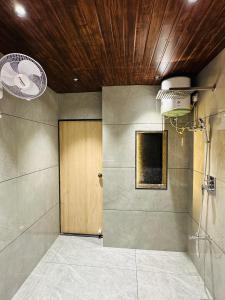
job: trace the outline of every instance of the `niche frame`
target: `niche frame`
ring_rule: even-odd
[[[138,130],[136,131],[135,132],[135,189],[154,190],[167,190],[168,188],[168,130],[157,131],[145,130]],[[138,148],[137,150],[138,144],[138,135],[141,134],[145,134],[152,133],[152,134],[157,133],[161,133],[162,135],[163,140],[162,145],[162,166],[163,164],[162,171],[162,182],[161,184],[157,184],[153,183],[154,184],[144,183],[139,183],[138,180],[138,165],[137,167],[138,161],[137,163],[138,155]]]

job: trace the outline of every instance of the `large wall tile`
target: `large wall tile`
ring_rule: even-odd
[[[192,260],[196,266],[200,274],[205,280],[208,288],[213,298],[217,300],[223,300],[225,293],[225,284],[224,286],[225,278],[225,272],[224,274],[225,266],[225,252],[222,251],[212,239],[211,242],[205,241],[199,241],[199,250],[200,256],[197,255],[196,246],[196,241],[189,239],[188,244],[188,252]],[[188,217],[188,231],[189,235],[193,235],[197,232],[198,225],[191,217]],[[205,232],[201,231],[201,234],[205,234]]]
[[[168,190],[153,190],[135,189],[135,168],[104,168],[104,209],[129,210],[161,211],[171,211],[186,212],[188,207],[188,203],[192,193],[191,185],[192,179],[192,172],[187,169],[168,169]]]
[[[38,219],[42,215],[45,213],[59,201],[59,187],[58,166],[51,168],[30,174],[27,176],[23,176],[17,179],[18,184],[17,191],[21,205],[18,205],[18,207],[21,211],[18,217],[19,222],[24,226],[28,226]],[[35,211],[32,209],[35,205]]]
[[[207,126],[207,130],[210,141],[208,145],[208,157],[207,172],[219,179],[225,182],[225,158],[224,154],[225,150],[225,117],[224,113],[218,113],[218,114],[208,117],[205,120]],[[203,173],[204,169],[204,164],[206,148],[207,147],[205,135],[203,131],[198,131],[194,133],[193,154],[194,159],[193,168],[195,170]]]
[[[104,210],[104,246],[109,246],[131,248],[163,250],[181,251],[185,251],[186,249],[187,232],[186,213],[167,213],[135,211]]]
[[[11,180],[0,183],[0,250],[4,248],[5,247],[21,233],[19,221],[18,223],[18,217],[19,211],[17,211],[18,207],[18,202],[17,183],[17,179],[12,179],[14,180]]]
[[[210,235],[225,252],[225,229],[224,222],[225,200],[224,202],[225,194],[225,183],[217,179],[216,188],[216,193],[204,193],[203,210],[202,226],[205,231]],[[202,181],[202,174],[194,171],[193,184],[193,190],[192,215],[193,219],[197,222],[199,222],[199,218],[202,204],[202,191],[201,187]]]
[[[22,175],[31,172],[53,166],[58,164],[58,131],[57,127],[43,124],[10,116],[3,115],[2,119],[0,119],[0,133],[1,137],[0,154],[1,169],[0,174],[0,181],[2,181]]]
[[[135,164],[135,131],[163,131],[162,117],[160,111],[160,103],[155,100],[159,87],[157,86],[116,86],[114,87],[103,87],[102,98],[103,96],[103,145],[104,201],[105,215],[104,238],[106,245],[120,247],[155,249],[167,249],[172,250],[185,249],[186,243],[185,234],[180,234],[177,232],[185,232],[185,226],[180,224],[182,221],[181,215],[174,212],[187,212],[190,208],[190,200],[192,192],[192,184],[190,180],[191,173],[188,169],[192,167],[192,150],[193,144],[192,137],[192,133],[178,134],[174,128],[166,121],[165,127],[168,131],[168,165],[169,171],[168,186],[168,190],[135,190],[135,176],[134,172]],[[161,222],[168,230],[165,234],[162,232],[158,241],[153,231],[157,231],[156,227],[161,228]],[[168,241],[167,233],[173,237]]]
[[[24,176],[4,182],[0,183],[0,250],[5,247],[35,222],[58,202],[58,167],[52,168],[40,171]]]
[[[210,135],[211,139],[210,148],[209,146],[210,152],[210,156],[209,171],[211,175],[225,182],[225,128],[225,113],[221,113],[214,116],[209,117],[210,131],[211,129]]]
[[[161,123],[162,119],[160,111],[160,103],[156,101],[156,97],[159,87],[157,86],[114,86],[110,87],[103,87],[102,98],[103,96],[103,124],[121,124],[144,123]]]
[[[201,209],[202,201],[202,190],[203,178],[203,174],[196,171],[194,171],[193,174],[193,194],[192,201],[191,214],[192,216],[196,221],[199,220],[200,213]],[[206,198],[207,194],[208,193],[204,193],[204,199]]]
[[[40,98],[30,101],[19,99],[11,95],[4,91],[4,96],[2,101],[0,101],[0,111],[4,113],[16,116],[27,119],[54,125],[57,125],[58,117],[58,95],[53,91],[48,87],[46,91]]]
[[[9,300],[13,294],[30,272],[53,241],[53,239],[59,231],[58,220],[58,209],[54,209],[54,213],[47,212],[58,203],[58,132],[57,128],[58,116],[58,97],[52,90],[48,89],[40,98],[33,101],[28,101],[16,98],[4,92],[4,97],[0,104],[0,110],[2,114],[0,121],[0,163],[1,167],[0,174],[0,283],[0,299]]]
[[[193,135],[193,170],[204,173],[203,172],[204,170],[204,164],[206,145],[204,135],[205,134],[201,131],[195,131]]]
[[[57,127],[51,126],[46,125],[34,122],[25,120],[16,119],[16,135],[17,153],[18,175],[24,174],[38,170],[50,167],[58,164],[58,131]]]
[[[182,135],[176,132],[175,128],[171,127],[170,125],[166,125],[165,129],[169,130],[168,131],[168,167],[171,168],[191,168],[193,164],[192,154],[193,150],[193,137],[191,132],[186,132]]]
[[[140,126],[130,125],[103,125],[103,167],[135,167],[135,131],[139,129],[140,131]],[[145,128],[147,130],[160,130],[160,125],[156,124],[157,125],[149,125],[141,126],[141,128]]]
[[[5,116],[0,119],[0,174],[0,181],[6,180],[17,176],[18,172],[17,171],[17,153],[16,134],[15,129],[16,127],[15,118],[7,117]]]
[[[17,290],[21,285],[39,261],[40,259],[48,249],[58,235],[59,219],[58,213],[59,211],[58,204],[48,212],[48,213],[17,239],[14,243],[10,244],[7,248],[0,252],[0,299],[10,300]]]
[[[189,241],[189,253],[195,264],[198,268],[202,276],[205,273],[207,285],[213,295],[213,299],[220,300],[224,299],[225,292],[224,285],[225,280],[224,276],[225,262],[225,221],[224,217],[225,211],[224,197],[225,185],[225,160],[224,156],[225,150],[225,119],[224,115],[225,109],[225,49],[221,53],[206,66],[197,77],[197,84],[201,86],[211,86],[216,84],[216,88],[214,92],[209,91],[200,93],[200,98],[197,107],[199,117],[205,118],[210,138],[207,174],[215,176],[217,180],[215,193],[205,194],[203,205],[203,213],[202,228],[206,231],[202,232],[208,234],[212,239],[211,243],[200,241],[200,251],[201,255],[199,259],[196,254],[195,241]],[[194,234],[197,230],[198,224],[193,221],[193,219],[198,222],[200,213],[202,200],[201,193],[202,176],[204,161],[204,134],[199,132],[194,134],[194,167],[193,187],[192,218],[190,220],[189,233]],[[205,272],[204,271],[204,260],[205,262]]]
[[[225,226],[224,221],[225,203],[224,198],[225,200],[225,183],[220,181],[221,180],[217,180],[217,182],[216,189],[217,187],[216,193],[211,193],[208,198],[208,202],[205,203],[204,208],[204,216],[205,220],[203,220],[203,228],[223,250],[225,253]]]
[[[104,125],[103,128],[103,160],[104,167],[135,167],[135,131],[140,131],[144,130],[149,131],[162,131],[162,124],[131,124],[129,125]],[[192,143],[191,134],[185,134],[181,137],[171,126],[167,126],[168,131],[168,168],[189,168],[192,163],[191,157],[192,149]]]
[[[220,54],[205,67],[197,77],[197,86],[214,86],[216,83],[216,88],[214,92],[209,91],[200,93],[200,99],[198,107],[199,116],[203,117],[208,116],[215,114],[219,112],[225,112],[225,103],[224,99],[225,91],[225,67],[224,69],[225,61],[225,49]]]
[[[90,92],[88,93],[76,93],[60,94],[59,105],[59,119],[101,119],[102,117],[102,93],[100,92]]]

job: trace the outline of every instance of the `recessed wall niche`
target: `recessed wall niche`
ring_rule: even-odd
[[[147,131],[136,131],[136,162],[135,167],[136,165],[136,189],[167,189],[167,164],[168,142],[168,131],[159,131],[155,132]]]

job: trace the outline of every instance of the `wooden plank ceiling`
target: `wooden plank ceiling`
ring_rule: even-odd
[[[171,75],[180,74],[194,75],[198,72],[216,55],[225,47],[225,0],[198,0],[194,3],[190,3],[189,0],[38,0],[20,0],[16,2],[23,5],[28,13],[22,18],[16,15],[14,9],[15,1],[7,0],[0,0],[0,53],[20,52],[31,56],[42,64],[47,74],[49,86],[57,92],[70,92],[99,91],[102,86],[113,85],[142,84],[158,84],[161,79]],[[73,82],[75,77],[79,78],[79,82]]]

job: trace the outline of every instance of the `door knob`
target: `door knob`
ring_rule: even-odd
[[[102,176],[102,173],[98,173],[98,177],[101,178],[102,178],[103,174]]]

